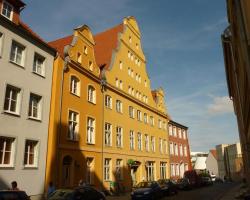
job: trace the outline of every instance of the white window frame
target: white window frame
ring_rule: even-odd
[[[172,136],[173,134],[173,129],[171,128],[173,128],[171,124],[169,124],[169,135]]]
[[[14,40],[12,40],[10,55],[10,62],[15,63],[17,65],[24,67],[25,54],[25,50],[26,50],[25,46]],[[18,53],[21,58],[20,62],[16,59],[18,59]],[[14,58],[12,58],[12,56],[14,53]],[[20,52],[18,51],[21,51],[21,54],[19,54]]]
[[[105,95],[105,107],[111,109],[112,109],[112,97],[109,95]]]
[[[155,152],[155,137],[153,136],[151,136],[151,148],[152,152]]]
[[[86,183],[89,184],[93,184],[93,180],[94,166],[94,158],[92,157],[87,157],[86,162]]]
[[[95,144],[95,119],[91,117],[87,117],[87,144]]]
[[[4,33],[0,32],[0,59],[2,57],[3,47],[4,37]]]
[[[104,126],[105,132],[105,146],[112,146],[112,124],[105,122],[105,128]]]
[[[186,130],[183,130],[183,139],[186,139],[187,138],[186,134]]]
[[[9,84],[7,84],[6,87],[5,95],[4,106],[4,112],[16,115],[20,115],[21,105],[21,88],[19,88]],[[12,111],[11,108],[12,103],[15,103],[16,107],[15,105],[15,111]],[[8,106],[7,106],[8,108],[6,109],[6,101],[8,101]],[[8,90],[10,90],[9,95],[7,98],[7,94]],[[13,98],[13,95],[16,96],[16,99]],[[13,93],[16,92],[16,95]]]
[[[179,146],[180,156],[183,156],[183,147],[181,143]]]
[[[123,111],[123,105],[121,101],[120,100],[116,100],[116,111],[120,113],[124,112]]]
[[[39,145],[38,147],[39,143],[39,141],[34,140],[30,140],[28,139],[26,140],[25,141],[25,148],[24,152],[25,150],[24,155],[25,153],[24,158],[24,166],[25,168],[36,167],[38,166],[38,153],[39,147],[38,149]],[[27,148],[27,153],[26,151],[26,146],[28,142],[32,143],[36,143],[34,145],[34,154],[33,152],[34,159],[33,164],[29,164],[31,154],[32,154],[31,150],[31,146],[29,145]],[[27,154],[27,161],[25,161],[25,155]]]
[[[124,180],[123,179],[123,160],[121,159],[116,159],[116,163],[115,176],[118,181]]]
[[[130,150],[135,150],[135,135],[133,130],[130,130]]]
[[[68,134],[67,139],[70,140],[74,141],[78,141],[79,137],[79,113],[71,110],[69,110],[68,119]]]
[[[138,146],[138,150],[141,151],[143,150],[143,140],[142,142],[143,138],[142,140],[142,135],[139,131],[137,134],[138,141],[137,142]]]
[[[176,126],[173,126],[173,134],[176,138],[177,136],[177,131],[176,128],[177,130]]]
[[[176,143],[174,143],[174,152],[177,157],[179,155],[178,148],[178,144]]]
[[[104,180],[106,181],[110,181],[111,179],[111,170],[112,172],[111,164],[112,160],[109,158],[105,158],[104,161]]]
[[[119,126],[117,126],[116,129],[116,145],[118,148],[122,148],[123,146],[123,128]]]
[[[184,149],[184,156],[187,157],[187,146],[185,144]]]
[[[145,151],[149,152],[149,135],[147,134],[145,134]]]
[[[13,13],[14,7],[9,3],[6,1],[4,1],[2,2],[1,15],[8,19],[12,21],[13,17]],[[9,17],[4,14],[3,12],[4,8],[4,4],[6,4],[10,9],[11,7],[10,16]]]
[[[178,136],[181,140],[182,138],[182,129],[180,128],[178,128]]]
[[[88,102],[95,104],[96,104],[96,90],[94,86],[90,85],[88,85]]]
[[[135,111],[134,113],[135,109],[131,106],[129,106],[129,117],[134,119],[135,115]]]
[[[170,144],[170,155],[174,155],[174,145],[171,141]]]
[[[30,93],[29,105],[28,116],[31,119],[41,120],[42,116],[42,96],[32,93]],[[37,116],[35,116],[34,110],[37,110]],[[36,101],[38,102],[35,102]]]
[[[160,162],[160,179],[166,179],[167,177],[167,163],[165,162]]]
[[[159,150],[162,155],[163,152],[163,139],[161,138],[159,138]]]
[[[33,69],[32,69],[34,73],[39,75],[45,77],[45,57],[35,52],[34,56],[33,65]],[[42,60],[42,63],[38,63],[39,60]],[[37,69],[41,68],[41,69],[40,73],[39,70]]]
[[[74,75],[71,75],[70,78],[70,90],[71,94],[73,94],[77,96],[80,96],[80,90],[81,90],[80,86],[81,82],[80,84],[80,79]]]
[[[119,61],[119,69],[122,70],[123,69],[123,65],[122,61]]]
[[[158,123],[158,128],[161,129],[162,129],[162,122],[159,118]]]
[[[155,166],[154,168],[155,163],[151,161],[147,161],[146,168],[146,180],[149,181],[154,181],[155,179]]]
[[[15,152],[16,148],[15,150],[15,145],[16,139],[11,137],[1,136],[0,137],[0,138],[3,142],[3,147],[4,148],[0,149],[0,153],[2,153],[2,160],[0,160],[0,167],[13,167],[14,165],[14,158]],[[7,153],[10,152],[10,162],[8,164],[4,164],[4,161],[6,154]],[[11,142],[10,147],[10,151],[6,151],[6,142],[8,139],[8,142]]]
[[[137,110],[137,119],[138,121],[142,121],[142,114],[140,110]]]

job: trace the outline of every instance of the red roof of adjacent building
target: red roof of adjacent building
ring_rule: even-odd
[[[65,46],[70,44],[72,42],[73,36],[74,35],[69,35],[71,36],[67,36],[63,38],[58,39],[54,41],[49,42],[48,44],[50,45],[57,50],[59,54],[63,57],[64,57],[64,48]]]
[[[123,24],[119,24],[119,25],[100,33],[94,36],[95,44],[95,48],[94,46],[96,61],[99,67],[100,66],[105,64],[106,70],[110,65],[110,61],[111,63],[113,49],[116,49],[118,44],[118,34],[123,31]]]
[[[210,150],[211,154],[213,155],[216,160],[217,158],[217,153],[215,149],[211,149],[213,150]]]

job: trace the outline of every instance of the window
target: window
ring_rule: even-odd
[[[131,70],[132,69],[128,68],[128,73],[129,77],[131,74]]]
[[[96,102],[96,91],[94,87],[92,86],[88,86],[88,101],[95,104]]]
[[[137,135],[138,137],[138,150],[142,151],[142,135],[139,131]]]
[[[24,162],[24,166],[27,167],[37,167],[38,159],[38,141],[28,140],[26,140],[25,143],[25,147]]]
[[[151,136],[151,148],[152,152],[155,152],[155,137],[153,136]]]
[[[169,165],[171,166],[171,176],[175,176],[175,168],[174,164]]]
[[[122,102],[120,100],[116,100],[116,111],[120,113],[122,113],[122,109],[123,111],[122,106]]]
[[[176,176],[179,176],[179,170],[180,172],[179,168],[179,164],[176,164]]]
[[[160,179],[166,179],[167,177],[167,169],[166,171],[167,163],[165,162],[160,162]]]
[[[128,93],[131,94],[131,86],[128,86]]]
[[[146,164],[146,180],[149,181],[154,181],[155,177],[154,179],[154,162],[150,161],[147,161]]]
[[[136,49],[140,48],[139,47],[137,42],[136,45]]]
[[[116,87],[119,87],[119,81],[117,77],[115,80]]]
[[[163,141],[161,137],[159,140],[159,149],[160,153],[163,153]]]
[[[144,113],[144,123],[146,123],[147,125],[148,121],[148,117],[146,113]]]
[[[137,119],[138,121],[142,121],[142,115],[140,110],[137,110]]]
[[[88,53],[88,49],[85,45],[84,47],[84,54],[87,55]]]
[[[129,106],[129,116],[132,118],[134,118],[134,108],[131,106]]]
[[[180,156],[183,156],[183,148],[181,144],[179,148],[180,150]]]
[[[182,138],[182,132],[180,128],[178,128],[178,134],[179,138]]]
[[[107,146],[111,146],[112,144],[112,125],[108,123],[105,123],[105,145]]]
[[[105,158],[104,163],[104,180],[107,181],[111,180],[111,175],[110,177],[111,169],[111,159],[109,159]]]
[[[162,122],[159,118],[158,123],[158,128],[161,129],[162,127]]]
[[[179,156],[178,155],[179,153],[178,150],[178,145],[176,144],[174,144],[175,150],[175,155]]]
[[[162,124],[164,130],[167,130],[166,122],[164,120]]]
[[[187,148],[188,147],[184,146],[184,156],[187,157]]]
[[[149,151],[149,137],[146,133],[145,138],[145,150],[148,151]]]
[[[132,43],[132,38],[133,37],[129,36],[129,43]]]
[[[123,89],[123,83],[121,79],[119,85],[120,89]]]
[[[94,144],[95,142],[95,120],[93,118],[89,117],[87,119],[87,143],[90,144]]]
[[[128,58],[132,57],[131,56],[131,54],[129,50],[128,52]]]
[[[170,143],[170,155],[173,155],[174,153],[174,148],[173,143]]]
[[[169,125],[169,135],[173,136],[171,135],[173,135],[172,126],[173,125]]]
[[[76,95],[79,96],[80,96],[80,81],[77,77],[73,76],[71,76],[70,85],[70,91],[71,93]]]
[[[186,139],[186,132],[187,131],[183,130],[183,139]]]
[[[4,137],[1,136],[0,139],[0,167],[9,167],[13,166],[14,162],[14,144],[15,140],[14,138]]]
[[[82,62],[82,55],[79,51],[77,54],[77,62],[80,63]]]
[[[168,153],[167,146],[167,142],[164,138],[163,143],[163,150],[164,154],[167,154]]]
[[[145,79],[144,84],[144,86],[147,87],[147,81]]]
[[[123,65],[122,61],[119,61],[119,67],[122,71]]]
[[[10,20],[12,20],[13,12],[13,6],[5,1],[3,1],[2,10],[1,14]]]
[[[69,122],[68,126],[69,124],[68,135],[68,139],[76,141],[77,140],[78,140],[79,123],[79,115],[78,113],[73,111],[69,111],[69,119],[68,124]]]
[[[116,146],[118,147],[122,147],[123,145],[123,131],[122,127],[117,127],[116,130]]]
[[[134,73],[132,69],[131,71],[131,77],[133,78],[134,77]]]
[[[10,85],[7,85],[6,89],[5,100],[4,107],[4,111],[7,112],[15,114],[19,114],[20,110],[21,96],[21,89]]]
[[[110,109],[112,109],[112,97],[108,95],[105,95],[105,106]]]
[[[117,159],[116,162],[116,168],[115,172],[116,180],[120,181],[121,179],[122,181],[122,159]]]
[[[86,163],[86,182],[87,184],[91,184],[93,183],[92,181],[93,177],[93,173],[94,169],[93,170],[94,166],[94,158],[88,157],[87,156]]]
[[[130,149],[133,150],[135,149],[135,145],[133,144],[135,144],[134,131],[130,130]]]
[[[173,130],[173,134],[176,138],[177,135],[176,128],[174,125]]]
[[[38,95],[31,93],[30,95],[29,106],[29,110],[28,115],[30,118],[41,119],[41,115],[42,111],[41,113],[42,107],[42,97]]]
[[[21,66],[25,65],[24,64],[24,53],[25,47],[22,45],[14,41],[12,41],[11,51],[10,56],[10,61],[15,63]]]
[[[0,32],[0,59],[2,55],[3,41],[3,33]]]
[[[93,71],[93,62],[91,61],[89,61],[89,70],[92,71]]]
[[[150,125],[153,126],[154,126],[154,120],[153,116],[150,116]]]
[[[44,64],[45,62],[45,58],[42,56],[36,53],[35,53],[34,57],[33,66],[33,72],[39,74],[39,75],[44,76],[45,74],[45,68]]]

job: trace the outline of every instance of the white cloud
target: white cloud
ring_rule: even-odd
[[[224,96],[220,97],[214,97],[213,99],[213,103],[209,105],[208,106],[208,113],[214,115],[215,113],[215,115],[228,113],[232,113],[233,111],[233,104],[231,100],[227,96]]]

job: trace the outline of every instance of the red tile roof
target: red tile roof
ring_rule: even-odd
[[[104,64],[106,65],[105,68],[107,69],[109,68],[112,57],[112,54],[113,50],[117,48],[118,42],[118,34],[123,31],[123,24],[119,24],[119,25],[100,33],[94,36],[95,44],[95,48],[94,46],[96,61],[99,67],[100,66]]]
[[[217,160],[217,153],[215,149],[211,149],[213,150],[210,150],[211,154],[213,155],[216,160]]]
[[[71,36],[67,36],[63,38],[58,39],[54,41],[49,42],[48,44],[50,45],[57,50],[60,55],[60,56],[64,57],[64,48],[65,46],[70,44],[72,42],[73,36],[74,35],[69,35]]]

